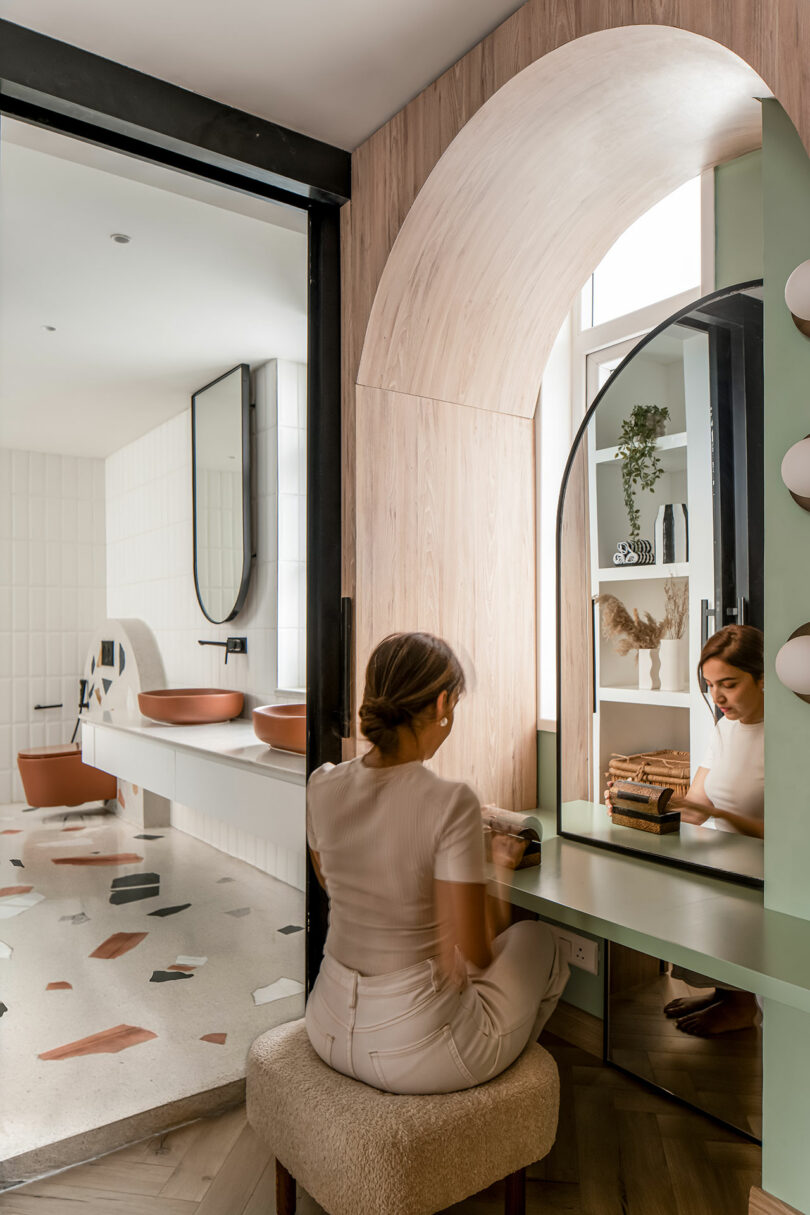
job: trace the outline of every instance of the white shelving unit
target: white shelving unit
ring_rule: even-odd
[[[594,606],[595,694],[592,751],[592,799],[600,800],[609,756],[665,748],[690,750],[693,773],[704,756],[713,720],[701,697],[695,672],[700,650],[700,599],[713,599],[714,542],[712,533],[711,446],[707,338],[697,331],[676,325],[654,340],[636,356],[604,396],[588,430],[591,590],[594,598],[603,593],[615,594],[631,610],[648,611],[658,620],[665,614],[664,586],[669,576],[689,580],[689,687],[677,692],[639,691],[635,656],[621,656],[600,636],[598,604]],[[641,537],[654,542],[655,519],[661,504],[686,502],[689,519],[689,561],[664,565],[613,566],[617,542],[628,539],[629,527],[624,504],[618,443],[622,421],[639,402],[666,406],[671,412],[666,432],[656,442],[663,471],[653,491],[637,493]],[[598,362],[610,362],[610,350],[591,357]]]
[[[685,431],[662,435],[657,441],[656,446],[660,454],[687,448],[687,435]],[[594,463],[606,463],[618,460],[619,445],[611,447],[594,449]]]
[[[670,692],[658,690],[642,690],[635,686],[610,686],[597,688],[597,701],[602,702],[611,702],[674,708],[690,708],[690,691]]]
[[[612,581],[635,581],[648,580],[652,577],[689,577],[689,562],[675,563],[664,566],[657,565],[637,566],[608,566],[596,570],[597,580],[601,583]]]

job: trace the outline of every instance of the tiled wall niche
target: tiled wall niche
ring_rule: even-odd
[[[168,685],[232,687],[245,692],[248,707],[286,698],[277,694],[277,645],[290,646],[292,671],[298,672],[303,622],[297,617],[304,598],[299,592],[291,609],[284,607],[280,631],[277,616],[277,578],[278,460],[285,469],[285,483],[300,487],[300,457],[296,457],[296,476],[292,483],[285,422],[280,429],[279,418],[299,419],[299,383],[303,382],[305,402],[305,368],[273,360],[254,372],[253,494],[255,559],[246,603],[236,619],[221,625],[212,624],[201,612],[195,594],[193,575],[190,408],[109,457],[106,462],[107,523],[107,609],[110,617],[139,617],[153,629],[163,658]],[[289,535],[283,551],[294,555],[304,577],[301,541],[305,531],[297,494],[283,494],[281,506],[282,523]],[[199,639],[224,640],[229,634],[248,637],[248,654],[231,656],[226,667],[222,648],[198,646]],[[284,588],[295,584],[286,567],[297,563],[284,556]],[[295,500],[295,527],[291,525],[288,498]]]
[[[25,800],[16,765],[16,754],[20,749],[66,742],[71,738],[78,710],[79,680],[95,626],[106,617],[104,460],[4,449],[0,449],[0,804]],[[62,709],[34,710],[33,705],[62,703]]]

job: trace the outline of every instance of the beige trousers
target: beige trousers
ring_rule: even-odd
[[[462,990],[442,974],[434,958],[390,974],[366,977],[343,966],[326,952],[306,1009],[306,1025],[311,1044],[323,1060],[336,1070],[372,1086],[394,1093],[436,1093],[458,1091],[486,1081],[505,1070],[537,1034],[550,1016],[568,980],[568,965],[559,957],[548,925],[533,921],[521,921],[507,928],[493,943],[494,962],[484,970],[468,965]]]

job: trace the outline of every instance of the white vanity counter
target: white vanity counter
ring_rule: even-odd
[[[287,881],[293,869],[298,875],[293,884],[302,884],[305,854],[306,757],[270,748],[257,740],[250,722],[243,719],[212,725],[186,726],[165,725],[141,718],[118,720],[86,721],[82,723],[82,754],[84,762],[165,799],[222,824],[222,828],[270,845],[283,862],[277,871],[274,862],[264,868]],[[175,822],[175,811],[172,807],[171,822]]]
[[[93,759],[88,757],[88,751],[93,745],[88,736],[90,731],[106,730],[115,731],[146,741],[149,745],[197,754],[295,784],[305,785],[306,779],[306,763],[305,756],[269,747],[256,737],[251,722],[241,718],[228,722],[206,725],[167,725],[141,717],[133,720],[111,721],[105,722],[85,721],[82,728],[82,746],[85,762],[93,763]]]

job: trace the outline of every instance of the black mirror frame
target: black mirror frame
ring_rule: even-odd
[[[211,623],[222,624],[235,618],[243,606],[247,595],[250,581],[253,547],[252,534],[251,485],[252,470],[251,460],[250,423],[250,366],[242,362],[195,392],[191,399],[192,483],[193,563],[195,591],[200,610]],[[221,620],[215,620],[206,609],[201,594],[198,575],[197,498],[197,464],[196,441],[197,437],[196,400],[199,395],[230,376],[237,371],[241,371],[242,481],[242,519],[243,553],[240,584],[232,610]]]
[[[557,721],[556,740],[556,828],[559,837],[606,851],[619,853],[643,860],[758,889],[764,888],[764,879],[724,870],[668,856],[661,856],[625,845],[598,840],[564,830],[562,824],[562,733],[560,729],[562,690],[562,674],[559,661],[562,639],[561,610],[561,542],[565,496],[571,471],[587,428],[604,395],[627,364],[663,331],[713,300],[720,300],[730,295],[762,287],[762,278],[728,286],[698,298],[667,318],[642,338],[611,374],[590,405],[574,437],[562,477],[556,518],[555,549],[556,585],[555,589],[557,666],[555,676]]]

